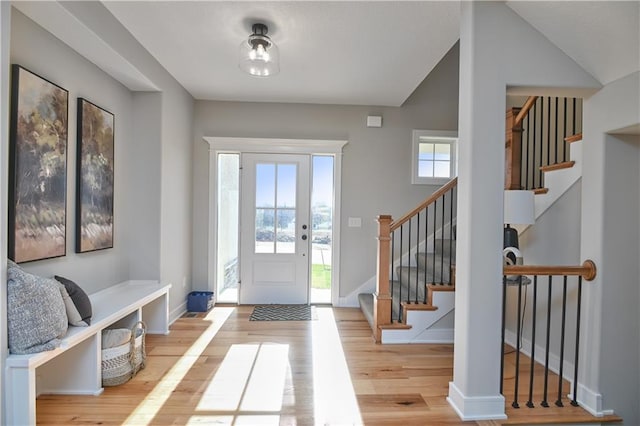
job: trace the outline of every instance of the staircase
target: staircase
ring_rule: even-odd
[[[454,178],[433,194],[412,211],[395,221],[389,216],[379,216],[377,292],[372,294],[360,294],[358,298],[360,306],[371,327],[378,343],[453,343],[453,316],[449,315],[454,308],[455,242],[456,231],[455,220],[455,210],[458,178]]]
[[[379,216],[377,281],[376,292],[357,295],[359,304],[373,331],[376,341],[382,343],[453,343],[453,314],[455,294],[455,215],[457,184],[457,178],[450,181],[410,212],[394,222],[390,216]],[[506,115],[505,190],[532,190],[536,195],[536,219],[573,185],[581,177],[581,127],[582,103],[577,99],[530,96],[522,108],[509,109]],[[521,233],[526,228],[518,228]]]

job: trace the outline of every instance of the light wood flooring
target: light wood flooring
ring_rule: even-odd
[[[316,307],[317,321],[262,322],[248,321],[253,307],[216,307],[210,312],[193,318],[182,318],[174,323],[168,336],[147,336],[147,367],[125,385],[106,389],[101,396],[41,396],[37,401],[37,422],[43,425],[202,425],[209,424],[258,425],[486,425],[585,422],[596,420],[583,410],[575,407],[525,408],[526,392],[519,410],[507,408],[509,419],[504,421],[462,422],[445,400],[452,377],[453,345],[376,345],[371,338],[371,331],[361,312],[355,309]],[[506,369],[505,390],[508,402],[513,378],[513,361],[508,359]]]

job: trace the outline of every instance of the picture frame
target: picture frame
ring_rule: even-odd
[[[66,194],[68,126],[68,91],[63,88],[17,64],[11,64],[11,101],[10,116],[8,222],[8,257],[17,263],[21,263],[66,256]]]
[[[77,98],[77,164],[76,187],[76,253],[83,253],[113,248],[113,226],[114,180],[114,148],[115,116],[110,112],[83,98]]]

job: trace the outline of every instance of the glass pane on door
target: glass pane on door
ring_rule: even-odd
[[[259,163],[256,167],[255,228],[255,253],[282,254],[294,254],[296,250],[296,224],[297,168],[297,164]]]

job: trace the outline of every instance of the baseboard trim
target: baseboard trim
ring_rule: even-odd
[[[601,417],[614,414],[614,410],[602,410],[602,395],[588,388],[582,384],[578,382],[578,396],[577,400],[581,407],[583,408],[591,414],[596,417]]]
[[[179,318],[187,312],[187,305],[186,301],[185,301],[172,310],[169,315],[169,325],[171,325]]]
[[[505,408],[505,400],[502,395],[473,397],[465,396],[457,387],[453,382],[449,382],[449,396],[446,398],[448,402],[463,421],[499,419],[506,419]]]

